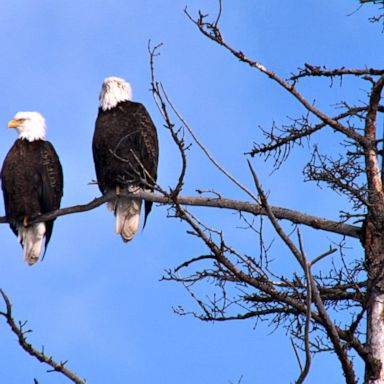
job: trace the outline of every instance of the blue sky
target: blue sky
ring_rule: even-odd
[[[262,137],[256,127],[287,122],[287,116],[298,116],[302,111],[295,101],[260,74],[235,60],[226,52],[201,36],[183,12],[185,5],[193,15],[199,8],[214,15],[217,1],[190,0],[134,1],[79,0],[75,2],[43,0],[17,0],[0,3],[0,39],[1,59],[0,157],[1,161],[16,138],[14,130],[6,130],[6,124],[17,111],[36,110],[46,117],[48,128],[47,138],[54,144],[60,156],[65,175],[63,207],[87,202],[99,195],[97,188],[87,184],[95,177],[91,152],[91,144],[98,103],[98,95],[103,78],[113,75],[123,77],[132,84],[134,99],[145,104],[158,128],[160,144],[159,183],[165,188],[175,185],[180,165],[179,158],[150,93],[148,41],[164,44],[156,63],[156,72],[178,109],[219,162],[244,183],[253,188],[243,153]],[[181,304],[187,309],[196,309],[195,304],[181,285],[159,281],[165,270],[206,251],[203,245],[186,233],[187,227],[168,217],[166,207],[154,207],[145,229],[130,244],[124,244],[114,233],[114,219],[104,206],[92,211],[60,218],[56,223],[46,258],[32,268],[23,263],[21,248],[6,224],[1,227],[0,287],[10,295],[17,319],[28,320],[33,331],[29,340],[59,360],[69,360],[68,366],[90,383],[236,383],[242,375],[242,383],[293,382],[299,372],[288,338],[283,329],[272,333],[268,323],[260,323],[256,330],[252,321],[215,324],[199,322],[190,316],[178,317],[171,308]],[[269,0],[232,2],[223,0],[222,30],[228,42],[284,77],[306,63],[336,67],[380,67],[383,58],[379,51],[382,41],[380,26],[368,24],[367,18],[373,14],[373,8],[367,7],[355,13],[358,1],[346,0],[331,2],[323,0]],[[310,156],[300,149],[279,173],[271,175],[272,165],[256,159],[254,164],[274,204],[336,219],[346,204],[336,195],[302,182],[301,169]],[[0,376],[5,383],[32,383],[35,376],[44,384],[69,382],[54,373],[45,373],[46,368],[23,353],[4,322],[0,320]],[[189,153],[189,165],[184,194],[193,194],[196,188],[215,189],[228,197],[244,199],[244,195],[214,169],[194,144]],[[352,102],[365,96],[363,87],[347,81],[342,89],[324,82],[301,84],[302,93],[329,112],[340,98]],[[238,216],[228,212],[196,209],[208,223],[222,228],[234,244],[251,254],[257,252],[255,238],[239,228]],[[341,381],[339,364],[330,356],[315,357],[308,383]],[[308,233],[309,254],[315,255],[327,248],[333,236]],[[293,267],[287,251],[276,254],[281,270]],[[318,138],[320,145],[332,147],[332,131]],[[351,254],[360,252],[358,242],[351,242]]]

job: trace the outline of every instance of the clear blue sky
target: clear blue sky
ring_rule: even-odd
[[[193,14],[199,9],[214,14],[217,1],[89,0],[17,0],[0,2],[0,101],[0,157],[1,161],[16,138],[15,132],[5,126],[17,111],[39,110],[47,119],[48,137],[60,155],[65,175],[65,188],[62,207],[84,203],[99,195],[97,187],[87,184],[95,177],[91,152],[91,144],[98,103],[98,94],[103,78],[113,75],[123,77],[132,84],[134,99],[145,104],[158,128],[160,144],[159,182],[164,187],[175,185],[180,164],[177,151],[171,141],[149,91],[150,83],[148,40],[165,43],[156,64],[157,74],[177,107],[212,153],[227,169],[252,189],[252,183],[243,155],[260,136],[257,126],[269,127],[274,120],[280,124],[302,112],[297,103],[255,71],[233,59],[230,55],[200,35],[182,11],[186,5]],[[195,239],[186,234],[187,226],[168,218],[166,207],[154,207],[146,227],[130,244],[124,244],[114,233],[114,219],[104,206],[90,212],[62,217],[57,222],[45,260],[31,268],[23,263],[21,248],[7,225],[1,225],[0,286],[10,295],[17,319],[26,320],[34,331],[28,339],[37,347],[44,345],[46,353],[60,360],[69,360],[68,367],[92,384],[113,383],[236,383],[242,375],[242,383],[292,383],[299,372],[288,338],[282,329],[273,333],[267,322],[255,329],[252,321],[213,324],[175,315],[171,308],[180,304],[187,309],[196,309],[195,304],[181,285],[159,281],[165,270],[207,250]],[[382,65],[382,37],[380,26],[368,24],[367,19],[374,11],[369,7],[351,15],[357,8],[357,0],[339,0],[331,3],[327,0],[284,0],[234,1],[223,0],[222,30],[226,39],[247,54],[285,77],[305,63],[318,65],[358,67]],[[280,173],[270,176],[271,164],[255,160],[255,166],[274,204],[336,219],[343,206],[337,196],[324,190],[315,195],[315,186],[295,182],[302,179],[301,170],[309,155],[300,150]],[[14,336],[0,318],[0,376],[3,383],[32,383],[35,376],[42,384],[69,382],[59,375],[45,372],[46,368],[21,351]],[[185,194],[193,194],[196,188],[217,190],[227,197],[246,198],[214,169],[194,144],[191,149]],[[239,228],[238,216],[228,212],[196,210],[210,224],[222,227],[233,243],[251,254],[258,254],[256,239]],[[364,91],[347,82],[344,88],[329,89],[329,84],[302,86],[303,92],[327,111],[340,99],[352,101],[364,96]],[[341,382],[340,366],[331,356],[315,357],[308,383]],[[331,235],[308,239],[313,255],[329,247]],[[282,269],[294,263],[285,251],[275,253]],[[329,145],[332,131],[327,138],[318,138]],[[350,242],[358,250],[358,242]],[[208,293],[213,287],[204,286]]]

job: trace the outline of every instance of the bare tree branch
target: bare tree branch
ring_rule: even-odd
[[[276,290],[271,281],[261,276],[257,277],[253,277],[245,273],[231,262],[225,255],[226,250],[228,247],[222,238],[220,245],[215,244],[210,236],[205,233],[196,220],[191,217],[188,212],[181,206],[177,206],[177,216],[191,225],[195,232],[204,242],[212,252],[212,257],[214,257],[222,267],[226,269],[240,282],[252,286],[270,296],[274,298],[275,302],[287,305],[280,310],[281,313],[303,314],[307,313],[306,305],[294,298],[287,296],[285,292],[280,292]],[[355,349],[363,359],[368,358],[366,350],[359,340],[352,335],[333,325],[333,328],[341,339],[345,340],[349,346]],[[316,313],[312,312],[311,318],[325,327],[328,323],[327,318]],[[204,311],[207,317],[201,319],[206,320],[227,320],[219,317],[211,317],[204,305]],[[274,310],[256,311],[256,313],[265,314],[277,313],[279,309]],[[246,314],[243,316],[232,317],[231,319],[235,319],[246,318],[252,314]],[[198,305],[202,305],[201,300]],[[345,359],[347,365],[348,359]],[[340,354],[344,353],[339,350]]]
[[[338,332],[325,307],[316,283],[311,273],[308,263],[304,254],[300,251],[278,223],[270,208],[265,194],[260,184],[257,176],[249,161],[248,163],[254,179],[256,187],[259,193],[262,205],[266,209],[267,215],[279,236],[288,247],[306,273],[311,294],[312,295],[319,314],[323,321],[322,323],[327,332],[327,335],[331,340],[336,353],[341,363],[347,384],[355,384],[357,383],[352,363],[347,354],[343,346]],[[299,380],[304,379],[308,372],[305,369],[299,379]]]
[[[293,75],[289,80],[295,81],[301,78],[306,77],[330,77],[351,75],[356,76],[364,76],[368,75],[375,76],[380,76],[384,74],[384,70],[382,70],[371,68],[359,69],[345,68],[341,68],[329,70],[323,67],[319,66],[315,66],[305,63],[303,68],[299,68],[300,72],[296,75]]]
[[[161,88],[167,102],[180,121],[190,134],[195,142],[215,167],[219,169],[225,176],[242,190],[249,196],[254,200],[257,201],[257,197],[244,185],[241,183],[232,175],[212,156],[208,150],[198,138],[192,129],[186,121],[177,110],[174,105],[165,91],[164,87],[161,84]]]
[[[270,141],[270,143],[266,144],[259,144],[248,153],[252,156],[259,154],[269,153],[278,149],[283,146],[287,146],[304,138],[308,137],[326,127],[327,123],[323,122],[316,124],[312,126],[309,123],[307,118],[304,118],[297,129],[290,129],[285,136],[281,136],[271,135],[272,132],[268,132]],[[336,121],[342,120],[349,117],[354,116],[360,113],[368,110],[368,107],[356,107],[352,108],[348,108],[348,110],[338,115],[331,118]]]
[[[305,380],[309,373],[310,368],[312,359],[311,355],[310,344],[310,333],[311,311],[312,297],[311,274],[310,268],[312,264],[308,262],[305,256],[304,249],[299,228],[298,230],[298,236],[300,248],[300,252],[305,260],[305,266],[306,288],[307,294],[306,303],[307,309],[305,321],[304,340],[305,358],[306,356],[304,368],[301,371],[300,375],[296,382],[298,384],[302,384]]]
[[[47,372],[57,372],[65,376],[71,381],[76,384],[86,384],[85,380],[81,379],[73,372],[66,367],[67,361],[58,362],[51,357],[46,355],[43,351],[38,351],[27,341],[26,334],[32,331],[24,329],[26,323],[19,322],[19,326],[13,317],[12,310],[12,306],[10,301],[8,297],[2,289],[0,289],[0,293],[5,303],[6,307],[6,312],[0,311],[0,316],[3,316],[5,318],[13,333],[17,336],[19,344],[23,350],[41,362],[46,364],[52,368]]]
[[[351,139],[363,147],[367,145],[365,137],[356,132],[355,130],[343,125],[339,122],[328,116],[312,104],[295,88],[295,84],[290,84],[284,80],[275,73],[261,64],[249,58],[241,51],[237,50],[225,42],[220,31],[219,31],[218,26],[205,20],[207,17],[200,12],[197,19],[193,18],[185,8],[185,12],[187,16],[197,27],[202,34],[223,47],[228,50],[231,54],[242,62],[247,64],[253,68],[257,69],[274,81],[287,91],[301,103],[305,109],[309,111],[319,118],[322,122]]]
[[[365,136],[369,141],[370,145],[366,149],[365,157],[368,188],[369,194],[378,194],[382,201],[384,199],[380,168],[378,160],[376,144],[377,137],[376,136],[376,125],[378,108],[381,97],[381,95],[384,85],[384,74],[372,87],[368,112],[366,117],[365,132]],[[384,212],[380,212],[381,216]]]
[[[185,143],[183,135],[180,135],[180,130],[176,131],[175,132],[174,125],[171,120],[163,95],[166,97],[164,90],[161,84],[155,80],[155,72],[154,63],[155,57],[159,55],[159,49],[163,44],[159,44],[151,48],[151,43],[149,40],[148,45],[148,49],[150,56],[151,87],[152,94],[159,111],[162,115],[165,122],[165,127],[171,132],[171,136],[177,147],[181,158],[182,164],[178,181],[176,186],[172,192],[172,197],[176,197],[181,191],[183,186],[187,167],[187,158],[185,149],[186,149]]]
[[[175,199],[168,195],[162,195],[144,191],[139,191],[132,193],[121,191],[120,194],[127,197],[140,198],[153,202],[168,205],[176,204],[205,207],[219,208],[235,210],[241,212],[247,212],[256,215],[266,215],[265,210],[258,204],[225,198],[218,198],[194,196],[179,196]],[[313,228],[330,232],[354,238],[360,238],[361,228],[356,226],[334,221],[319,217],[306,214],[301,212],[280,207],[271,206],[272,211],[277,219],[284,219],[296,224],[302,224]],[[54,219],[58,217],[70,214],[84,212],[94,209],[116,197],[115,191],[110,191],[104,195],[95,199],[88,203],[64,208],[33,218],[29,221],[29,225],[36,223]],[[6,217],[0,217],[0,224],[9,222]]]

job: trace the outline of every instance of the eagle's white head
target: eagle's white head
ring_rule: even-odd
[[[128,101],[132,100],[132,90],[130,84],[121,78],[115,77],[109,77],[104,79],[99,97],[99,107],[104,111],[108,110],[115,107],[119,102]]]
[[[12,120],[8,124],[8,128],[16,128],[19,134],[19,138],[29,140],[27,141],[43,140],[45,136],[46,132],[46,125],[44,117],[40,113],[36,112],[18,112]]]

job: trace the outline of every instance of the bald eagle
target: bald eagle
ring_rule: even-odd
[[[129,199],[119,194],[122,189],[131,192],[139,190],[152,190],[157,178],[158,158],[159,154],[157,132],[149,114],[143,105],[132,101],[131,85],[121,78],[109,77],[104,80],[99,98],[99,107],[92,144],[94,161],[98,185],[101,193],[105,194],[111,190],[116,191],[117,197],[108,203],[108,209],[114,212],[116,219],[115,230],[122,238],[125,243],[132,240],[139,227],[141,207],[142,203],[141,199]],[[151,202],[146,201],[144,225],[152,206]]]
[[[43,116],[36,112],[19,112],[8,124],[8,128],[16,128],[20,135],[6,156],[0,173],[6,216],[12,230],[18,238],[23,248],[24,259],[30,266],[37,262],[42,253],[44,238],[46,251],[52,232],[54,220],[29,225],[30,219],[42,214],[58,209],[63,193],[63,179],[62,168],[57,154],[51,143],[45,140],[46,125]]]

